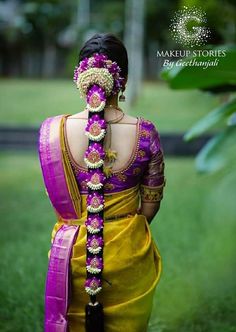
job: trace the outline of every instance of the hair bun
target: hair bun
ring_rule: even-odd
[[[80,92],[81,97],[86,97],[90,87],[94,85],[100,86],[105,92],[106,96],[117,93],[121,90],[123,83],[124,78],[119,75],[121,70],[117,63],[111,60],[104,54],[95,53],[92,57],[84,58],[74,70],[74,81],[76,85]]]
[[[80,93],[82,97],[86,97],[88,92],[89,87],[93,85],[97,85],[101,87],[105,92],[107,97],[111,94],[114,84],[114,80],[112,75],[108,70],[107,68],[90,68],[79,75],[77,83],[76,83]]]

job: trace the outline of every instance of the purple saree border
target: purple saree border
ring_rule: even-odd
[[[76,225],[65,225],[65,224],[60,227],[55,235],[50,254],[46,283],[45,298],[45,311],[44,332],[68,332],[68,321],[66,316],[70,297],[71,285],[71,278],[70,261],[73,245],[75,243],[80,227]]]
[[[44,120],[40,127],[38,141],[38,150],[41,168],[46,189],[47,189],[48,195],[53,206],[60,216],[64,219],[74,219],[78,218],[72,202],[66,181],[62,160],[60,141],[60,126],[62,119],[64,115],[60,115],[48,118]]]

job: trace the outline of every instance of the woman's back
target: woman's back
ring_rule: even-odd
[[[163,184],[164,180],[164,163],[162,150],[160,145],[159,136],[153,123],[140,117],[135,117],[124,115],[122,119],[118,122],[110,124],[104,143],[105,151],[115,151],[118,155],[112,164],[105,159],[104,164],[104,169],[110,167],[110,171],[109,176],[105,179],[104,186],[105,193],[117,192],[131,188],[137,185],[156,186]],[[88,145],[88,139],[84,134],[86,123],[86,111],[74,115],[66,117],[64,128],[65,143],[68,156],[76,177],[80,192],[83,193],[88,193],[87,182],[89,177],[88,168],[84,161],[84,154]],[[110,114],[107,114],[108,122],[116,118],[114,112]],[[150,171],[149,166],[151,162],[155,162],[154,168]]]
[[[119,122],[115,123],[111,123],[105,138],[104,145],[117,152],[117,158],[114,163],[112,169],[113,171],[117,171],[123,169],[129,162],[136,147],[139,128],[138,127],[138,119],[134,117],[125,114],[123,118]],[[87,121],[88,117],[87,110],[73,115],[68,117],[67,118],[65,128],[65,135],[67,139],[69,149],[74,161],[83,168],[86,168],[86,164],[84,162],[84,154],[88,146],[88,137],[84,134]],[[115,113],[113,112],[110,117],[108,113],[108,121],[115,119]],[[106,160],[105,163],[106,166]]]

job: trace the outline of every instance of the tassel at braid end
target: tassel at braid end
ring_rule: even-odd
[[[104,318],[103,307],[101,303],[96,301],[94,304],[91,302],[88,303],[85,308],[86,318],[85,327],[86,325],[86,332],[104,332]]]

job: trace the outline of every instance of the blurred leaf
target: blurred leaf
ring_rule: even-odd
[[[236,125],[236,112],[234,112],[229,118],[227,122],[228,127],[229,126]]]
[[[234,98],[230,101],[225,103],[226,104],[221,105],[212,111],[195,124],[184,136],[184,140],[187,141],[191,140],[199,136],[217,124],[221,122],[225,119],[230,115],[236,111],[236,98]]]
[[[236,125],[231,127],[227,127],[224,131],[217,135],[208,142],[201,150],[198,154],[196,160],[196,166],[198,171],[203,172],[211,172],[219,170],[232,160],[235,160],[236,152]]]
[[[168,69],[164,69],[162,73],[161,72],[161,77],[169,82],[171,88],[176,89],[185,89],[204,88],[223,85],[227,85],[236,86],[236,47],[227,47],[226,50],[226,57],[218,57],[219,62],[217,66],[210,66],[205,69],[201,66],[196,65],[188,66],[177,66],[175,62],[174,68]],[[201,56],[181,59],[179,60],[183,61],[188,61],[192,60],[196,63],[203,62],[214,61],[217,57]],[[218,49],[214,49],[215,52]]]
[[[236,86],[236,46],[227,47],[222,46],[212,50],[226,50],[226,57],[221,57],[217,60],[217,57],[201,56],[191,57],[177,60],[172,68],[163,70],[161,74],[162,78],[168,81],[171,88],[176,89],[193,89],[197,88],[203,90],[218,92],[225,91],[234,91]],[[236,158],[236,117],[232,116],[228,121],[223,124],[227,127],[224,131],[212,138],[200,151],[196,159],[196,165],[198,170],[202,172],[212,172],[221,168],[231,161]],[[200,135],[214,126],[220,124],[232,114],[236,112],[236,99],[234,98],[222,106],[218,107],[194,125],[184,136],[184,140],[188,141]],[[201,61],[207,64],[215,60],[218,61],[217,65],[204,67],[199,65]],[[208,44],[208,50],[210,50]]]

